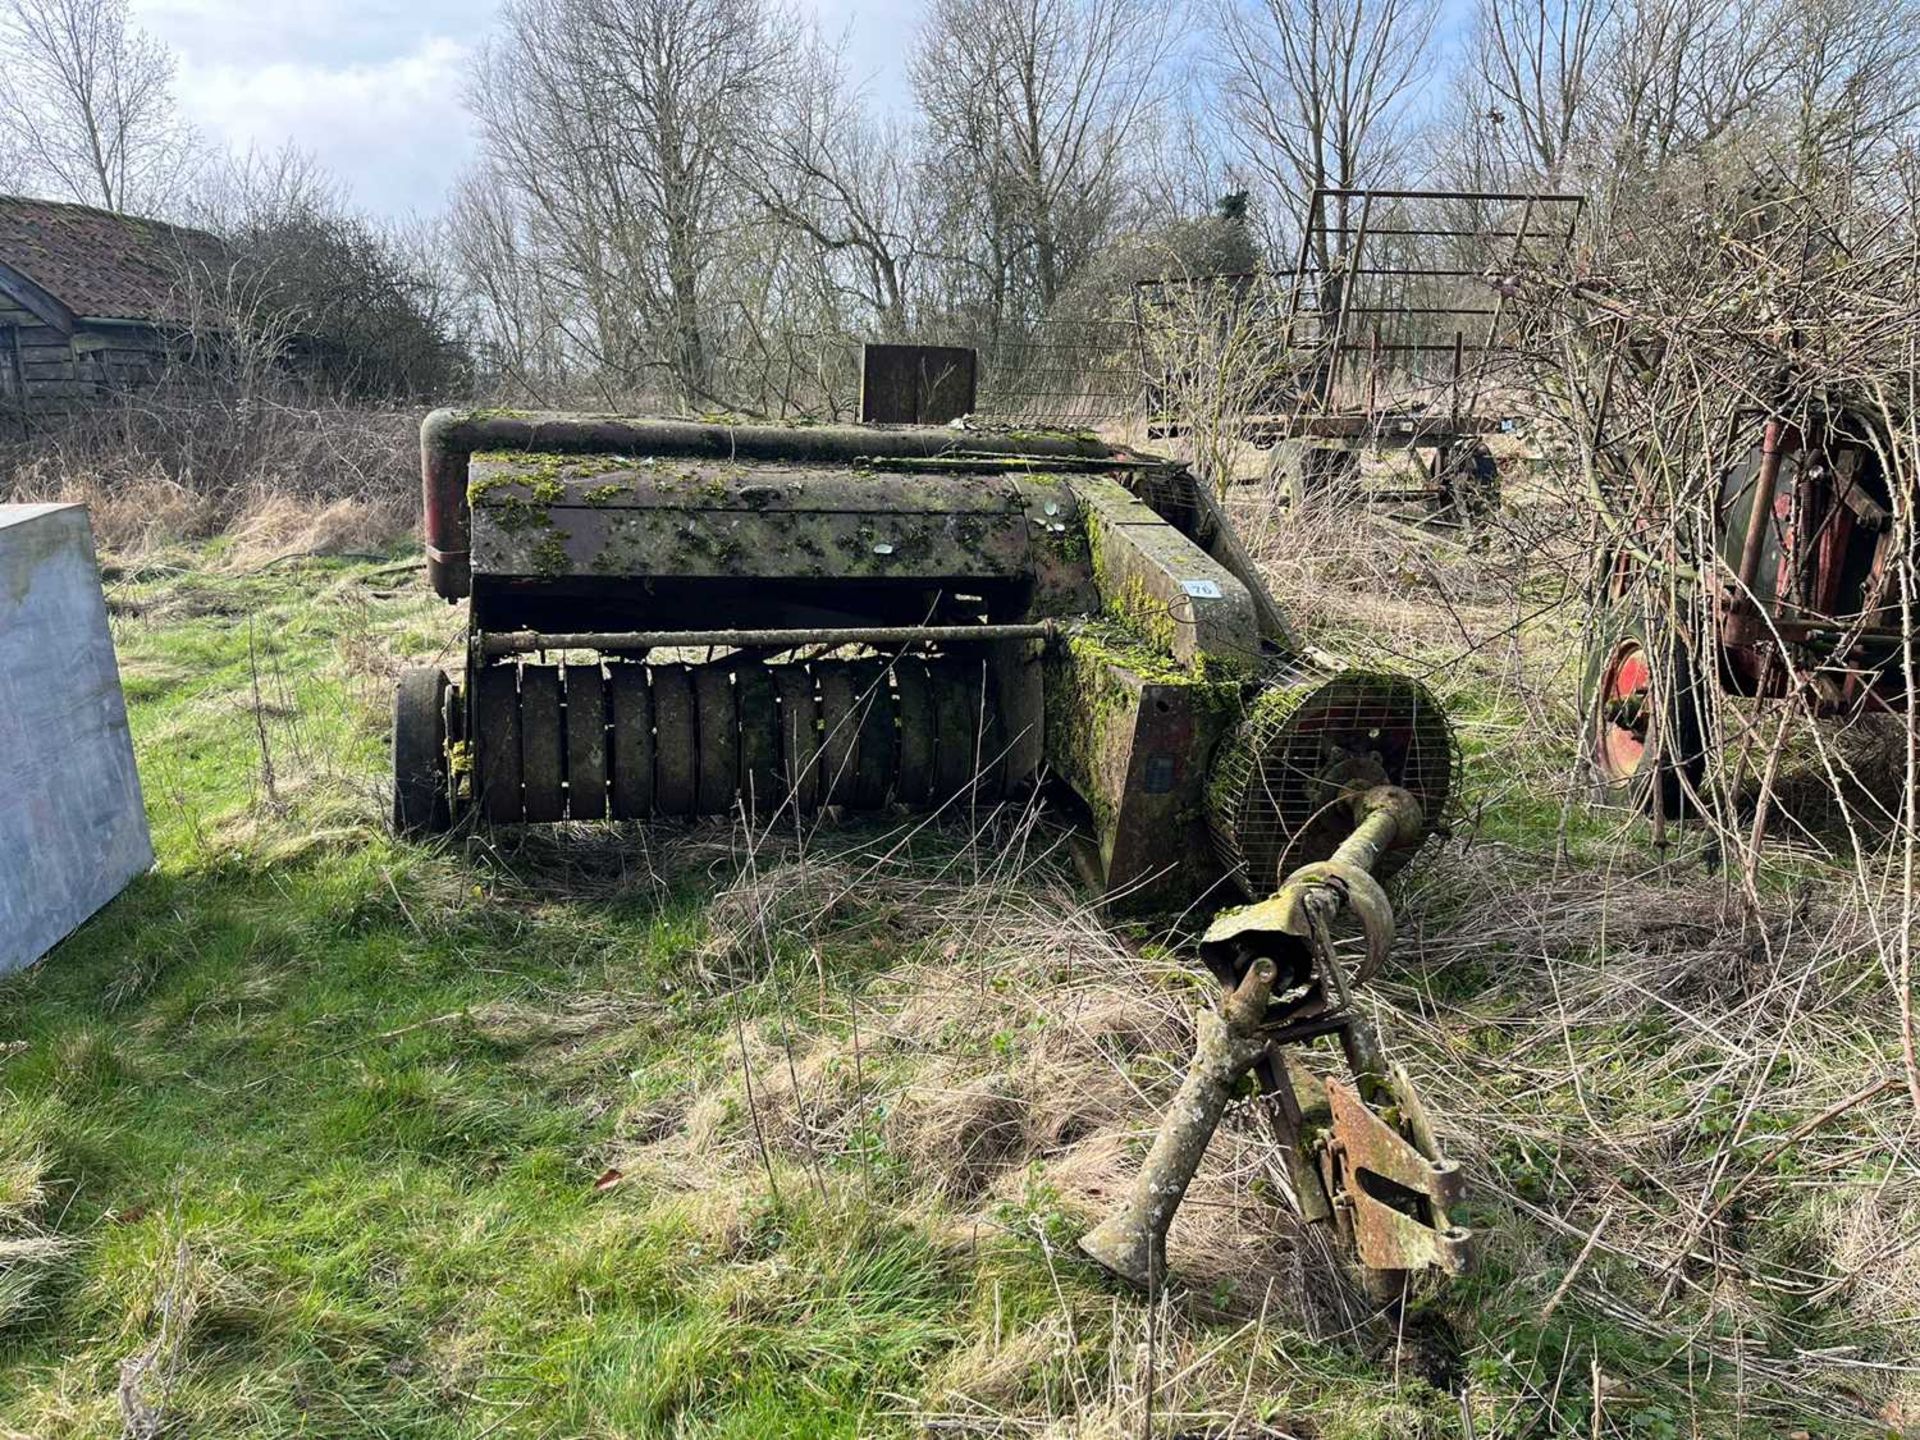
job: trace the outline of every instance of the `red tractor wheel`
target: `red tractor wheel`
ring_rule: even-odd
[[[1705,746],[1698,683],[1684,640],[1637,627],[1620,634],[1610,647],[1601,647],[1589,672],[1589,692],[1593,698],[1589,748],[1599,799],[1651,813],[1657,803],[1664,817],[1677,820],[1692,812],[1705,776]]]

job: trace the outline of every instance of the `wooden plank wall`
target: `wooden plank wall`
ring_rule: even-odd
[[[72,343],[76,378],[105,390],[122,391],[150,382],[166,359],[167,347],[163,338],[153,330],[135,326],[83,327],[75,335]]]
[[[11,326],[23,384],[23,397],[12,397],[0,385],[0,403],[11,409],[22,403],[29,412],[67,411],[108,394],[134,388],[155,378],[166,359],[167,341],[155,331],[133,325],[79,326],[71,337],[41,321],[36,315],[0,296],[0,336]],[[0,357],[0,365],[12,366],[12,356]]]
[[[73,354],[68,337],[44,323],[35,315],[0,298],[0,324],[13,325],[28,404],[36,406],[45,399],[61,398],[70,393],[75,380]]]

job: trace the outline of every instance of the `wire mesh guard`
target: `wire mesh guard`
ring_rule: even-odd
[[[959,342],[973,345],[980,353],[980,389],[975,413],[985,420],[1067,429],[1097,426],[1137,411],[1142,399],[1133,326],[1130,322],[1092,318],[1067,320],[1054,317],[1025,335],[965,336]]]
[[[1418,680],[1387,674],[1351,670],[1335,676],[1295,675],[1278,679],[1249,706],[1235,735],[1224,746],[1208,785],[1208,811],[1217,857],[1247,895],[1265,895],[1298,866],[1328,858],[1353,827],[1342,798],[1353,785],[1389,783],[1405,788],[1421,802],[1427,834],[1442,828],[1457,790],[1458,754],[1444,709]],[[1403,865],[1411,849],[1383,855],[1379,873],[1388,875]]]

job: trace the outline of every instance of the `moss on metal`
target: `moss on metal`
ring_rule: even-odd
[[[468,488],[469,503],[478,503],[504,487],[522,486],[533,500],[550,504],[566,499],[565,482],[591,479],[632,469],[645,462],[623,455],[566,456],[549,452],[503,450],[475,453],[473,463],[503,467],[503,473],[470,480]],[[621,486],[601,487],[618,493]]]
[[[535,572],[543,576],[557,576],[572,573],[573,561],[563,537],[556,532],[550,531],[534,546],[532,555]]]

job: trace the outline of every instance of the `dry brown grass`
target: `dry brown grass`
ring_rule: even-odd
[[[874,976],[856,1000],[834,984],[800,1014],[747,1027],[732,1062],[668,1109],[649,1103],[620,1127],[644,1139],[611,1161],[623,1171],[672,1172],[688,1185],[696,1172],[749,1184],[765,1165],[764,1148],[790,1184],[882,1163],[916,1206],[936,1202],[991,1229],[1040,1185],[1083,1223],[1101,1213],[1131,1177],[1192,1044],[1191,1009],[1210,1000],[1212,981],[1153,947],[1127,944],[1069,882],[1041,831],[1023,830],[1033,848],[1004,849],[1003,836],[984,836],[931,881],[924,863],[902,869],[887,844],[779,859],[776,846],[763,849],[754,874],[723,890],[714,903],[721,945],[738,959],[740,935],[778,935],[789,953],[834,951],[864,915],[883,914],[892,945],[913,957]],[[1294,1230],[1273,1208],[1272,1149],[1251,1115],[1235,1115],[1211,1153],[1173,1232],[1171,1251],[1184,1283],[1229,1314],[1300,1317],[1301,1262]]]
[[[384,553],[413,533],[418,518],[417,411],[369,410],[334,404],[233,396],[182,388],[126,397],[64,419],[45,419],[27,438],[0,445],[0,500],[80,502],[89,505],[100,546],[120,557],[137,557],[168,545],[232,535],[227,563],[254,563],[294,554]]]
[[[70,1248],[68,1242],[46,1231],[48,1157],[21,1134],[0,1131],[0,1327],[11,1327],[35,1315],[44,1304],[42,1292],[50,1269]]]

